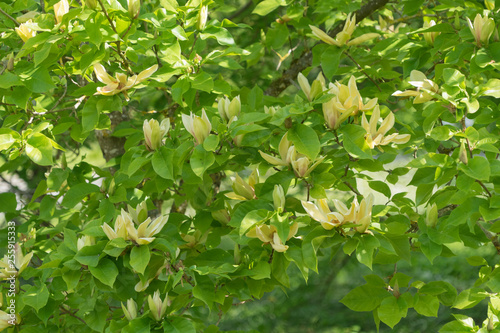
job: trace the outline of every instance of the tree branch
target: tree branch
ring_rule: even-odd
[[[16,26],[19,26],[20,25],[18,21],[17,23],[17,20],[11,16],[3,10],[0,7],[0,13],[1,13],[7,17],[9,19],[14,22]]]
[[[296,80],[297,74],[312,65],[312,54],[311,50],[305,50],[301,56],[293,61],[289,69],[285,70],[280,78],[272,82],[265,92],[265,94],[276,97]],[[356,16],[356,22],[359,22],[377,10],[381,8],[389,2],[389,0],[372,0],[355,12]],[[343,29],[345,22],[343,22],[335,27],[329,34],[333,39]]]

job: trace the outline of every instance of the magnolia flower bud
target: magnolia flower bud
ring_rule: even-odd
[[[249,184],[247,184],[237,173],[236,176],[233,180],[232,188],[236,194],[243,197],[248,200],[252,200],[255,197],[254,190]]]
[[[25,23],[20,24],[20,26],[15,28],[16,33],[21,37],[24,42],[25,42],[32,37],[33,37],[36,35],[36,31],[33,30],[28,26],[33,23],[32,20],[29,20]]]
[[[468,162],[468,157],[467,150],[465,146],[465,142],[462,140],[461,142],[459,154],[459,159],[462,163],[467,164]]]
[[[162,301],[160,297],[160,293],[158,289],[154,294],[152,298],[150,294],[148,297],[148,302],[149,308],[153,316],[156,321],[161,321],[165,314],[167,306],[167,295],[166,295],[164,300]]]
[[[61,23],[64,15],[69,12],[69,4],[68,0],[62,0],[55,4],[54,5],[54,10],[56,21],[57,24]]]
[[[495,0],[485,0],[484,2],[487,9],[490,10],[494,10],[495,8]]]
[[[143,124],[143,130],[147,149],[151,151],[157,150],[159,148],[164,144],[162,140],[165,135],[168,131],[170,127],[170,120],[167,118],[160,123],[154,119],[148,120],[150,121],[145,120]]]
[[[208,6],[202,6],[199,11],[197,21],[197,28],[199,31],[203,31],[205,28],[207,20],[208,14]]]
[[[91,246],[95,244],[95,238],[91,236],[85,235],[77,240],[77,250],[80,251],[83,247],[87,246]]]
[[[126,318],[130,321],[136,318],[137,316],[137,305],[135,301],[131,298],[127,300],[127,304],[126,308],[122,302],[121,305],[123,311]]]
[[[92,9],[96,9],[97,5],[97,1],[95,0],[85,0],[85,4],[88,8]]]
[[[477,45],[480,48],[483,44],[487,45],[489,40],[495,29],[495,23],[492,18],[488,18],[487,14],[483,17],[479,14],[477,14],[474,20],[473,24],[469,18],[467,18],[468,25],[473,35]]]
[[[209,135],[211,131],[211,124],[208,118],[204,109],[202,111],[202,117],[191,114],[193,113],[191,112],[190,116],[183,114],[182,119],[184,125],[187,131],[194,137],[197,144],[202,144]]]
[[[226,97],[219,100],[218,105],[218,110],[220,115],[223,120],[229,124],[234,120],[234,118],[238,116],[241,110],[241,105],[240,96],[237,96],[231,101]]]
[[[14,68],[14,62],[15,58],[13,53],[10,53],[7,58],[7,63],[6,68],[8,71],[12,71]]]
[[[426,32],[428,33],[423,33],[424,38],[429,45],[433,45],[436,37],[441,33],[438,32]],[[436,25],[436,22],[433,20],[429,21],[431,22],[424,21],[424,23],[423,27],[426,28],[431,27]]]
[[[129,16],[133,19],[137,18],[139,16],[140,8],[140,0],[127,0]]]
[[[241,261],[241,257],[239,245],[237,244],[235,244],[234,249],[234,259],[235,265],[239,265]]]
[[[274,207],[276,211],[281,212],[284,210],[286,198],[285,199],[285,194],[282,186],[280,185],[275,185],[273,192],[273,201]]]
[[[231,218],[228,211],[225,209],[220,209],[222,210],[214,211],[211,214],[214,219],[219,222],[223,224],[227,224],[229,223]]]
[[[426,213],[425,222],[427,226],[433,228],[437,225],[438,219],[438,211],[437,206],[434,202],[434,204],[430,205],[427,206]]]

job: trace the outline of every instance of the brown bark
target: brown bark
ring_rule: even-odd
[[[109,117],[111,122],[111,128],[104,130],[96,130],[95,134],[97,138],[104,157],[107,161],[111,160],[111,159],[122,155],[125,153],[124,146],[126,139],[125,137],[120,138],[111,136],[114,129],[117,125],[124,121],[128,121],[130,119],[128,114],[125,109],[123,112],[115,111],[109,113]]]

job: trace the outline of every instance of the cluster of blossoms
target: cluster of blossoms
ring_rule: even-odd
[[[329,207],[326,199],[319,199],[317,205],[309,201],[302,201],[302,205],[310,217],[320,223],[325,230],[330,230],[336,227],[339,227],[347,223],[352,223],[356,224],[355,230],[360,233],[366,233],[371,221],[371,217],[373,202],[373,195],[369,193],[358,205],[357,198],[353,201],[349,210],[344,203],[336,199],[333,201],[337,212],[332,212]]]
[[[167,222],[168,218],[165,216],[161,216],[152,221],[151,218],[147,217],[147,210],[146,203],[144,202],[137,206],[136,211],[130,206],[128,206],[128,212],[122,209],[121,214],[115,219],[114,229],[112,228],[105,222],[102,228],[106,235],[111,240],[117,238],[122,238],[125,240],[130,240],[139,245],[149,244],[155,239],[154,235],[161,231],[161,230]]]
[[[295,174],[298,178],[305,178],[324,160],[325,156],[319,156],[315,161],[311,161],[306,155],[301,154],[297,152],[295,146],[288,140],[287,135],[289,133],[285,133],[280,142],[278,149],[280,158],[275,157],[263,152],[259,150],[260,155],[268,162],[273,165],[278,166],[286,166],[291,165],[293,170]]]
[[[159,290],[153,293],[153,296],[149,295],[147,300],[150,312],[153,317],[156,321],[161,321],[165,315],[167,308],[170,304],[168,293],[162,301]],[[126,307],[122,302],[121,305],[122,309],[125,316],[127,320],[131,321],[137,318],[138,312],[138,307],[136,302],[132,299],[128,299],[126,303]]]
[[[289,248],[280,238],[277,231],[276,227],[272,225],[262,224],[263,225],[256,226],[249,230],[246,234],[247,237],[252,238],[257,238],[263,242],[263,245],[270,244],[275,251],[280,252],[285,252]],[[291,225],[286,241],[287,241],[296,235],[299,227],[297,221]]]

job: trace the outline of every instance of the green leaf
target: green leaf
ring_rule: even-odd
[[[209,38],[215,38],[220,45],[232,45],[234,44],[234,40],[230,33],[229,33],[227,29],[221,27],[213,26],[209,26],[201,33],[199,35],[202,40]]]
[[[414,306],[415,311],[416,311],[420,314],[429,317],[437,317],[438,312],[439,308],[439,301],[437,297],[432,295],[423,295],[419,294],[417,303]]]
[[[465,174],[474,179],[488,181],[490,177],[490,165],[488,161],[485,157],[479,156],[475,156],[471,159],[469,159],[468,164],[459,163],[459,169],[465,173]]]
[[[327,79],[331,79],[336,72],[339,68],[339,64],[343,49],[332,45],[329,45],[321,55],[321,66],[325,75]]]
[[[316,133],[311,127],[301,124],[296,124],[288,133],[288,140],[292,141],[296,148],[298,152],[307,156],[310,160],[314,161],[316,158],[320,150],[320,143],[318,137]]]
[[[241,224],[239,230],[239,235],[241,236],[254,226],[258,224],[267,220],[268,218],[269,211],[264,209],[258,209],[260,210],[255,210],[251,211],[245,216],[241,222]]]
[[[151,161],[154,171],[161,177],[167,179],[174,180],[174,158],[175,150],[169,149],[163,146],[154,153]]]
[[[491,96],[496,98],[500,98],[500,80],[498,79],[490,79],[482,88],[485,90],[481,93],[486,96]]]
[[[136,318],[129,322],[127,326],[123,327],[124,328],[120,331],[123,333],[150,333],[150,319],[146,317],[139,317],[141,318]]]
[[[102,246],[98,245],[95,245],[91,246],[86,246],[81,249],[75,256],[74,259],[80,263],[80,264],[89,266],[90,267],[94,267],[98,265],[100,255],[101,255],[103,251]]]
[[[44,135],[40,133],[33,133],[28,139],[26,143],[26,152],[28,157],[34,162],[40,165],[53,165],[52,152],[52,145],[50,139]]]
[[[212,308],[213,303],[215,300],[215,288],[213,283],[209,277],[201,275],[196,276],[196,284],[192,291],[194,297],[204,302],[210,308]]]
[[[48,70],[44,67],[40,67],[39,69],[33,72],[27,73],[29,79],[25,82],[25,86],[31,91],[35,93],[45,93],[50,90],[55,88],[54,84]]]
[[[96,99],[91,97],[85,104],[85,105],[82,111],[82,128],[84,133],[87,132],[94,130],[98,123],[99,119],[99,111],[97,107],[97,101]]]
[[[9,89],[14,86],[22,85],[22,83],[19,78],[19,77],[9,72],[6,72],[0,76],[0,89]]]
[[[176,27],[170,30],[173,35],[179,40],[183,41],[188,39],[188,38],[182,26],[178,25]]]
[[[281,6],[286,6],[286,2],[283,0],[264,0],[257,5],[252,12],[252,14],[256,14],[262,16],[264,16],[268,14],[276,9]]]
[[[0,208],[0,212],[7,213],[12,213],[16,212],[17,202],[16,196],[14,193],[10,192],[6,192],[4,193],[0,193],[0,201],[1,203]]]
[[[61,204],[65,207],[69,208],[73,208],[79,203],[87,196],[100,190],[99,186],[92,184],[85,183],[81,183],[71,187],[65,195]]]
[[[25,289],[25,290],[22,294],[22,300],[25,304],[30,306],[34,308],[38,312],[39,309],[46,305],[49,298],[49,292],[45,284],[43,282],[40,286],[31,286]]]
[[[391,294],[381,287],[375,287],[368,284],[361,286],[357,287],[352,290],[344,297],[339,301],[350,309],[354,311],[371,311],[377,308],[381,304],[382,300],[386,298],[391,296]]]
[[[204,140],[203,144],[203,148],[207,151],[211,151],[214,152],[218,146],[219,144],[219,137],[216,135],[210,135]]]
[[[192,170],[198,177],[202,178],[206,170],[215,162],[215,158],[212,152],[208,152],[204,150],[202,145],[198,145],[194,150],[190,160]]]
[[[364,159],[372,159],[372,154],[370,148],[366,142],[364,137],[366,132],[362,126],[352,124],[348,124],[341,127],[340,131],[343,135],[343,143],[344,147],[348,153],[354,157]]]
[[[403,298],[389,297],[383,299],[380,306],[378,310],[378,316],[381,321],[387,325],[392,328],[404,317],[406,317],[407,307],[406,303]]]
[[[0,151],[7,149],[14,144],[14,143],[18,141],[10,134],[0,134]]]
[[[371,188],[376,191],[381,193],[387,197],[388,198],[392,197],[391,196],[391,191],[389,187],[385,182],[379,181],[369,181],[368,183],[370,188]]]
[[[189,320],[185,318],[181,317],[173,317],[173,320],[170,316],[169,319],[164,322],[164,326],[165,332],[174,333],[195,333],[196,331],[192,322]]]
[[[89,266],[89,269],[92,275],[104,284],[110,286],[112,289],[116,278],[118,274],[118,270],[115,264],[110,259],[104,258],[95,267]]]
[[[140,246],[134,246],[130,254],[130,264],[135,271],[141,274],[144,274],[145,269],[149,263],[150,259],[150,251],[147,245],[142,245]]]
[[[211,92],[212,90],[214,85],[212,77],[207,73],[205,72],[201,72],[195,76],[189,77],[192,81],[191,85],[193,89],[207,92]]]
[[[373,254],[377,247],[380,246],[378,239],[371,235],[361,235],[359,243],[357,245],[356,252],[356,256],[359,262],[365,265],[372,270]]]
[[[101,24],[101,19],[102,15],[99,12],[95,11],[89,16],[85,22],[85,32],[88,34],[90,42],[94,43],[99,48],[102,41],[102,34],[100,30]]]

